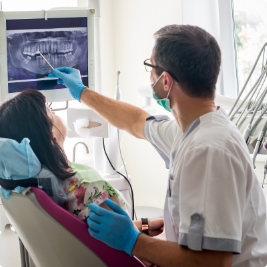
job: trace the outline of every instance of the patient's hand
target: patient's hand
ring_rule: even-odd
[[[147,267],[153,267],[154,265],[153,264],[148,262],[144,260],[141,260],[142,263]],[[140,259],[139,258],[139,260],[140,260]]]
[[[160,218],[156,219],[152,219],[148,221],[148,229],[149,227],[148,235],[152,237],[157,236],[163,232],[164,225],[164,221],[163,218]],[[141,221],[139,220],[133,221],[134,224],[136,229],[141,232]]]
[[[108,206],[105,202],[105,201],[101,204],[100,205],[100,206],[108,210],[113,211],[112,209],[108,207]],[[119,205],[120,205],[120,204],[118,200],[115,196],[110,197],[108,198],[113,201]]]
[[[148,224],[149,226],[149,233],[148,231],[149,236],[156,236],[162,233],[163,232],[164,222],[163,218],[157,218],[159,219],[155,219],[149,220]]]

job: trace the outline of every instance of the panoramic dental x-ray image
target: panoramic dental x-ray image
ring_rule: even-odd
[[[27,88],[31,87],[40,90],[47,90],[63,88],[63,85],[58,85],[55,80],[52,80],[46,76],[53,70],[51,68],[40,55],[40,51],[54,68],[65,66],[72,67],[79,69],[83,78],[85,78],[86,85],[88,82],[88,54],[87,27],[72,27],[60,28],[63,26],[68,26],[63,24],[61,18],[55,20],[61,22],[53,27],[61,26],[61,27],[50,29],[49,27],[45,29],[23,29],[15,28],[17,29],[7,30],[7,43],[8,65],[8,73],[9,93],[22,91]],[[39,19],[32,19],[31,25],[39,25],[38,23]],[[41,26],[45,26],[44,19]],[[20,20],[21,22],[25,24],[25,20]],[[85,18],[75,18],[80,20]]]

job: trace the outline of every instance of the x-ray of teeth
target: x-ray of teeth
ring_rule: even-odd
[[[66,31],[58,31],[44,30],[41,32],[21,32],[9,34],[7,37],[8,69],[8,80],[19,80],[32,79],[34,73],[40,78],[45,77],[51,72],[51,69],[41,56],[40,57],[39,51],[42,53],[54,68],[65,66],[72,67],[79,66],[83,66],[84,69],[80,69],[82,75],[88,75],[87,67],[88,65],[87,46],[88,48],[87,39],[87,28],[81,29],[75,30],[71,29]]]

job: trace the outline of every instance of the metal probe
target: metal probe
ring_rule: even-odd
[[[54,68],[49,62],[42,54],[39,50],[38,52],[40,55],[51,68],[53,71],[54,69]]]

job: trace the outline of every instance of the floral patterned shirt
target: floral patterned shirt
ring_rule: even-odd
[[[103,192],[107,192],[108,196],[118,203],[122,208],[126,209],[126,202],[121,193],[113,187],[101,177],[98,173],[88,166],[77,164],[72,163],[72,167],[76,174],[76,175],[61,182],[67,197],[66,201],[63,203],[63,207],[67,210],[81,219],[86,220],[89,210],[88,205],[98,198]]]

